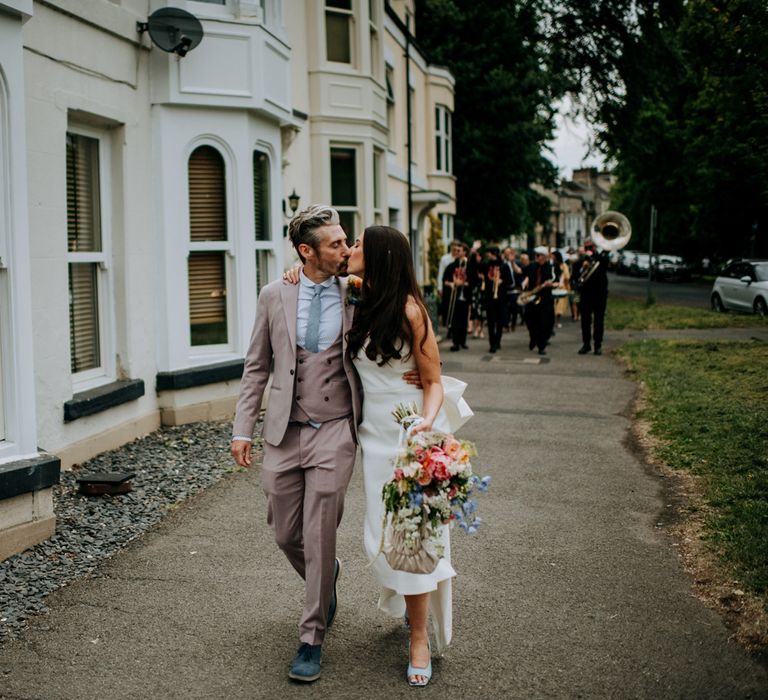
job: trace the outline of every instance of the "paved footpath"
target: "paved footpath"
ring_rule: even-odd
[[[477,415],[461,432],[478,445],[477,471],[493,475],[492,491],[480,500],[484,525],[478,536],[455,533],[454,644],[435,664],[435,680],[423,691],[408,689],[404,681],[406,633],[400,624],[376,612],[376,589],[361,552],[362,493],[359,470],[353,478],[338,548],[344,561],[338,618],[324,648],[323,677],[309,688],[286,681],[287,663],[295,651],[301,586],[267,529],[258,471],[231,475],[169,516],[160,526],[99,568],[95,574],[51,595],[51,614],[37,620],[23,638],[0,647],[0,697],[32,699],[195,698],[391,698],[398,697],[483,698],[768,698],[768,673],[732,642],[720,619],[691,596],[690,583],[664,530],[665,495],[663,481],[624,446],[634,386],[611,356],[579,356],[575,324],[568,323],[557,335],[544,362],[528,350],[524,331],[505,335],[502,352],[488,356],[485,341],[470,340],[470,351],[444,354],[444,371],[470,382],[466,396]],[[732,335],[767,339],[763,330]],[[627,335],[609,334],[607,350]]]

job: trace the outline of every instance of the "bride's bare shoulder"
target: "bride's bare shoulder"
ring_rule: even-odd
[[[421,305],[413,296],[409,296],[405,306],[405,310],[406,316],[411,323],[422,320],[423,318]]]

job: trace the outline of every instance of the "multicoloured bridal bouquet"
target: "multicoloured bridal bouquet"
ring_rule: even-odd
[[[432,573],[444,553],[440,532],[440,527],[455,521],[465,532],[476,533],[481,521],[476,512],[476,503],[470,496],[476,488],[480,493],[488,490],[490,476],[481,478],[473,474],[470,458],[477,454],[473,442],[460,440],[448,433],[429,431],[408,434],[408,430],[422,419],[415,404],[398,404],[393,412],[394,419],[401,426],[406,437],[394,461],[394,476],[383,488],[384,513],[381,548],[387,561],[393,569],[417,573]]]
[[[349,304],[356,305],[360,303],[362,292],[362,286],[363,282],[362,278],[350,274],[347,277],[348,282],[347,287],[347,303]]]

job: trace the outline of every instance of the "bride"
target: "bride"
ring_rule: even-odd
[[[451,578],[456,574],[451,565],[447,526],[443,528],[442,538],[446,554],[431,574],[414,574],[393,570],[382,556],[378,556],[383,516],[382,487],[392,476],[400,429],[391,414],[397,403],[416,402],[424,420],[410,431],[449,430],[442,406],[443,398],[438,347],[415,276],[408,241],[402,233],[390,227],[370,225],[357,240],[348,260],[348,272],[363,278],[362,292],[348,337],[348,351],[358,372],[363,388],[363,421],[359,428],[367,511],[364,530],[364,546],[382,590],[379,602],[380,610],[400,618],[406,613],[410,628],[408,682],[411,686],[424,686],[429,682],[432,672],[427,622],[431,612],[434,639],[438,652],[450,642],[452,619]],[[406,384],[402,379],[403,372],[415,368],[420,374],[422,389]]]

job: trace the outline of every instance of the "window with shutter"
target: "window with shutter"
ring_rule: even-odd
[[[104,357],[102,305],[106,258],[104,254],[101,201],[100,143],[98,138],[76,133],[68,133],[66,153],[67,231],[70,333],[70,363],[72,374],[86,379],[104,372]]]
[[[221,155],[213,146],[204,145],[195,149],[189,158],[188,173],[191,248],[188,260],[188,283],[190,326],[190,341],[192,346],[201,346],[227,344],[228,338],[227,272],[226,255],[228,248],[225,163]]]
[[[269,163],[267,155],[258,151],[254,151],[253,156],[254,209],[254,217],[255,237],[257,241],[267,241],[271,239],[269,227]]]

